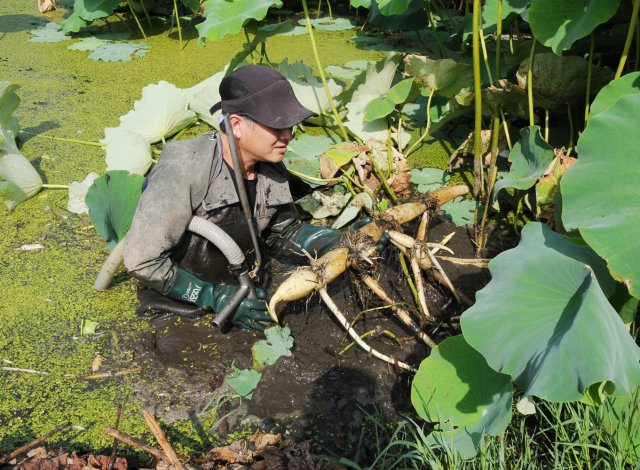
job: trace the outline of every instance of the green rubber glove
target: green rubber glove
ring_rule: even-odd
[[[233,284],[221,284],[205,282],[183,268],[178,268],[173,284],[164,294],[169,297],[187,302],[193,303],[204,309],[220,312],[233,297],[240,287]],[[257,299],[244,298],[231,317],[232,324],[241,328],[262,330],[266,327],[260,322],[272,320],[268,313],[267,304],[263,301],[268,297],[263,289],[256,288]]]
[[[321,227],[308,224],[300,224],[296,231],[293,235],[290,240],[295,245],[294,252],[301,254],[303,250],[307,251],[310,255],[320,257],[334,247],[341,237],[341,231],[325,227]]]

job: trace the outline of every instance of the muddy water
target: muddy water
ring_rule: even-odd
[[[224,433],[250,422],[267,429],[286,432],[290,436],[311,440],[325,450],[347,456],[358,443],[367,421],[366,415],[380,413],[390,420],[410,410],[410,383],[411,375],[375,358],[356,346],[342,352],[351,340],[316,294],[309,299],[290,303],[281,314],[282,323],[288,325],[294,338],[293,356],[283,358],[265,370],[251,400],[234,401],[223,410],[233,414],[215,430]],[[165,372],[156,376],[156,383],[172,384],[159,393],[154,388],[156,411],[169,421],[198,415],[216,393],[220,396],[229,391],[223,379],[233,363],[240,368],[252,367],[251,347],[262,335],[234,329],[225,333],[210,326],[207,316],[196,321],[168,316],[148,320],[153,327],[140,347],[141,359],[163,365],[145,369]],[[348,271],[328,289],[330,293],[350,322],[361,315],[354,328],[361,334],[371,330],[388,330],[396,336],[400,344],[383,335],[367,337],[366,341],[381,352],[395,357],[416,367],[428,353],[428,349],[414,338],[387,310],[371,310],[382,304],[358,287],[357,275]],[[432,280],[427,287],[430,309],[444,321],[427,328],[435,339],[454,333],[458,325],[448,320],[460,314],[463,309],[442,286]],[[387,247],[377,267],[383,285],[396,300],[414,305],[394,247]],[[453,231],[457,232],[449,245],[459,257],[473,257],[473,247],[465,229],[457,229],[442,218],[436,218],[430,231],[430,240],[438,240]],[[489,280],[484,270],[468,266],[462,267],[443,263],[453,282],[471,299],[478,287]],[[273,261],[268,288],[273,291],[288,268]]]

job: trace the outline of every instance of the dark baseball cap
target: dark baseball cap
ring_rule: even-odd
[[[233,71],[222,80],[219,87],[221,101],[215,104],[210,110],[211,115],[220,110],[227,114],[245,115],[257,122],[272,128],[279,129],[289,128],[316,114],[302,105],[297,99],[289,82],[281,73],[269,67],[256,65],[246,65]]]

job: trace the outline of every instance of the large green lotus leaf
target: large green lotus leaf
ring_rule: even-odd
[[[29,31],[32,36],[29,40],[30,42],[53,43],[59,42],[71,39],[71,37],[66,35],[64,31],[61,30],[61,26],[55,23],[51,22],[42,27]]]
[[[377,5],[379,10],[382,15],[387,16],[401,15],[407,12],[410,6],[411,0],[376,0]]]
[[[385,8],[385,13],[382,12],[378,0],[371,1],[369,13],[367,20],[368,25],[384,31],[396,31],[401,30],[414,31],[423,30],[429,21],[424,6],[424,0],[410,0],[406,9],[404,6],[406,0],[396,0],[386,1],[383,5]],[[394,10],[398,11],[405,9],[404,13],[400,14],[389,14]]]
[[[381,96],[376,98],[368,103],[365,107],[364,114],[365,123],[371,121],[385,117],[392,113],[396,106],[405,102],[409,96],[412,88],[413,78],[409,78],[401,81],[393,86],[389,91]]]
[[[195,26],[199,34],[199,42],[204,43],[205,39],[217,41],[229,34],[234,34],[240,32],[242,28],[249,20],[254,19],[259,21],[265,18],[268,9],[272,7],[281,8],[283,3],[279,0],[236,0],[232,1],[224,0],[206,0],[204,3],[204,13],[205,21]]]
[[[323,153],[336,143],[337,139],[325,136],[312,136],[305,133],[288,143],[288,149],[284,157],[284,163],[289,171],[300,178],[307,184],[312,187],[322,186],[326,183],[319,182],[309,178],[305,178],[305,176],[313,178],[321,178],[320,169],[320,161],[318,156]]]
[[[422,362],[412,384],[411,391],[411,401],[419,416],[427,421],[439,423],[429,436],[429,441],[455,451],[463,458],[473,457],[476,448],[483,434],[496,435],[502,434],[511,420],[512,384],[509,376],[495,371],[488,366],[486,360],[475,350],[469,346],[461,334],[445,340],[432,350],[431,355]]]
[[[441,208],[443,215],[452,221],[457,226],[462,226],[472,224],[477,220],[476,213],[481,214],[484,209],[484,205],[473,199],[465,199],[463,196],[452,200],[442,205]]]
[[[87,193],[85,201],[89,209],[89,216],[99,235],[106,241],[109,248],[113,249],[118,241],[122,240],[128,231],[141,193],[144,177],[121,170],[108,172],[94,181]]]
[[[566,173],[561,182],[561,191],[563,200],[562,221],[567,229],[579,229],[584,240],[601,256],[606,260],[612,272],[625,283],[634,297],[640,298],[640,239],[637,235],[640,231],[640,186],[638,182],[638,169],[640,165],[640,134],[638,130],[640,126],[640,92],[625,95],[607,109],[589,118],[588,123],[578,142],[579,157],[576,164]]]
[[[40,191],[42,185],[42,181],[40,176],[25,156],[21,154],[16,145],[13,131],[0,128],[0,177],[5,180],[6,184],[4,191],[4,195],[5,203],[9,211],[13,210],[17,205],[33,196]]]
[[[594,100],[590,107],[589,114],[589,118],[593,119],[600,113],[607,110],[622,97],[627,95],[640,93],[640,72],[633,72],[612,81],[602,88]]]
[[[74,13],[78,13],[81,18],[90,22],[100,18],[106,17],[111,15],[120,2],[120,0],[75,0],[74,7]]]
[[[220,111],[217,111],[213,116],[210,112],[211,107],[216,103],[220,101],[219,86],[228,69],[228,64],[223,70],[209,77],[203,81],[190,88],[184,90],[187,96],[188,108],[196,113],[198,119],[207,123],[219,131],[219,121]]]
[[[328,192],[319,191],[317,190],[295,201],[301,208],[310,214],[315,219],[324,219],[328,217],[337,216],[347,204],[351,198],[351,193],[342,193],[336,190],[332,190]]]
[[[76,214],[88,214],[88,208],[85,202],[86,194],[93,183],[100,175],[94,172],[90,172],[82,182],[74,181],[68,185],[68,199],[67,210]]]
[[[252,346],[252,353],[254,364],[254,368],[259,371],[263,369],[267,366],[272,365],[281,357],[287,357],[292,355],[292,351],[294,341],[288,326],[282,327],[276,325],[266,329],[264,332],[266,339],[258,341]]]
[[[522,231],[522,238],[518,246],[497,256],[489,263],[492,279],[486,287],[477,293],[475,304],[463,313],[461,320],[462,331],[467,342],[482,354],[493,369],[510,375],[526,395],[534,395],[553,402],[563,402],[579,400],[591,384],[610,380],[615,386],[614,395],[626,395],[640,382],[640,350],[607,299],[614,289],[614,283],[606,270],[606,264],[588,246],[574,244],[543,224],[534,222],[526,225]]]
[[[559,109],[566,110],[567,103],[583,103],[586,90],[586,84],[589,71],[589,64],[584,58],[576,56],[559,56],[548,52],[535,55],[533,73],[533,92],[534,104],[549,110]],[[592,65],[591,69],[591,92],[594,96],[601,88],[613,78],[613,71]],[[529,67],[529,58],[523,60],[517,72],[518,85],[525,91],[527,87],[527,75]]]
[[[144,176],[149,169],[152,163],[151,147],[147,141],[140,135],[126,129],[120,128],[107,128],[105,131],[105,137],[101,142],[106,144],[106,157],[107,171],[120,170],[125,170],[129,172]]]
[[[450,98],[455,97],[462,89],[470,87],[473,81],[473,68],[467,64],[458,63],[451,59],[444,59],[434,60],[423,56],[413,55],[408,55],[405,59],[405,72],[411,76],[415,77],[417,83],[440,95]]]
[[[369,102],[388,92],[391,87],[397,68],[401,60],[401,55],[393,54],[382,60],[368,66],[354,81],[348,90],[340,98],[347,108],[347,113],[345,125],[352,132],[364,141],[371,139],[386,142],[388,127],[386,119],[377,119],[369,122],[365,122],[365,109]]]
[[[509,154],[509,160],[511,164],[510,172],[502,172],[498,175],[503,178],[495,183],[494,191],[494,198],[498,196],[499,191],[504,188],[514,188],[523,190],[531,188],[544,173],[554,157],[554,149],[544,141],[540,134],[540,130],[539,126],[532,126],[521,129],[520,134],[521,138],[513,147],[512,151]]]
[[[196,114],[187,108],[188,104],[188,97],[186,92],[165,81],[161,81],[157,84],[148,85],[142,89],[142,98],[134,103],[134,109],[120,118],[120,127],[141,135],[148,143],[155,143],[178,132],[196,121]]]
[[[482,23],[485,34],[497,25],[498,13],[498,0],[487,0],[482,8]],[[503,22],[511,17],[523,14],[527,9],[530,0],[502,0],[502,13],[501,18]]]
[[[537,40],[547,46],[551,47],[555,54],[561,54],[564,50],[569,50],[575,41],[588,35],[599,25],[609,20],[616,13],[621,0],[564,0],[560,2],[555,0],[532,0],[529,8],[528,19],[532,31]]]
[[[74,13],[64,20],[61,21],[62,31],[65,33],[75,33],[79,32],[81,28],[86,27],[91,23],[91,21],[87,21],[82,18],[76,10]]]
[[[319,115],[324,114],[325,110],[330,109],[329,100],[320,79],[313,74],[313,70],[302,62],[297,62],[289,64],[287,58],[282,62],[276,65],[276,69],[288,79],[299,102],[308,109]],[[343,87],[333,80],[329,78],[327,85],[332,96],[336,96],[343,91]],[[313,117],[308,120],[313,121]]]
[[[438,168],[425,168],[419,169],[415,168],[411,170],[411,183],[417,185],[417,191],[422,194],[426,192],[433,191],[441,187],[448,182],[451,177],[451,175],[443,170]]]
[[[20,99],[16,93],[16,91],[20,86],[7,81],[0,81],[0,129],[13,132],[13,135],[17,134],[19,130],[19,125],[17,119],[11,115],[17,108],[20,102]]]

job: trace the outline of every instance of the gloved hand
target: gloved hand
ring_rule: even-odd
[[[162,294],[172,298],[193,303],[204,309],[220,312],[229,302],[239,289],[239,285],[210,283],[201,280],[183,268],[178,268],[173,285]],[[267,310],[267,304],[262,300],[267,298],[265,290],[257,288],[256,292],[258,299],[244,298],[232,315],[231,323],[242,328],[263,330],[265,326],[259,322],[272,320]]]

